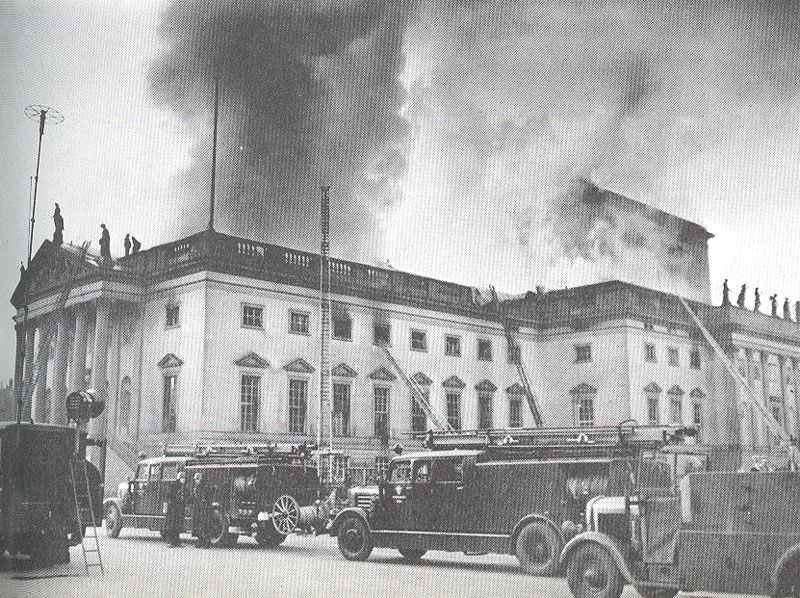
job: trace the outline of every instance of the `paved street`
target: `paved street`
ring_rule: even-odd
[[[53,577],[46,579],[15,579],[23,575],[35,576],[83,572],[80,547],[72,547],[70,567],[25,573],[3,571],[0,575],[0,596],[52,598],[67,596],[136,598],[140,597],[227,596],[255,596],[308,597],[318,596],[415,598],[445,596],[514,597],[518,596],[565,597],[571,596],[563,579],[545,579],[526,576],[519,572],[515,558],[500,556],[467,557],[449,553],[429,553],[419,565],[404,564],[395,550],[376,549],[366,563],[350,563],[341,557],[334,539],[326,537],[290,537],[279,549],[260,549],[251,539],[243,539],[235,548],[199,550],[189,540],[180,550],[167,547],[156,533],[123,530],[121,537],[115,540],[101,536],[101,543],[106,571],[105,577]],[[638,594],[628,588],[623,598],[634,598]]]

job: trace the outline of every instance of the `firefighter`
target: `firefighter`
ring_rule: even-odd
[[[175,482],[168,485],[168,489],[167,500],[165,505],[164,534],[164,539],[168,542],[170,547],[181,547],[180,534],[184,526],[184,473],[180,472]]]
[[[202,473],[194,473],[193,480],[193,522],[194,534],[197,538],[196,546],[200,548],[206,548],[210,546],[209,530],[210,526],[211,504],[210,488]]]

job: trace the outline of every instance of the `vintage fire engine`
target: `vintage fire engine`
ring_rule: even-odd
[[[221,545],[234,545],[240,535],[251,535],[263,546],[279,545],[289,534],[299,530],[312,530],[324,525],[327,517],[319,500],[320,486],[315,465],[306,447],[273,444],[217,444],[165,447],[163,456],[141,460],[132,479],[119,485],[116,497],[107,499],[104,504],[107,533],[112,537],[118,537],[122,527],[140,528],[160,531],[164,522],[168,486],[177,483],[179,473],[183,472],[185,481],[184,493],[186,510],[185,530],[192,530],[192,502],[195,474],[200,473],[211,489],[211,543]]]
[[[670,598],[680,591],[696,591],[797,596],[800,587],[800,475],[796,472],[700,472],[681,476],[674,466],[642,459],[637,467],[648,469],[650,475],[638,475],[621,495],[595,498],[587,506],[586,531],[573,538],[565,547],[561,557],[571,591],[576,598],[619,598],[625,584],[633,584],[644,597]]]
[[[620,492],[628,477],[629,465],[643,450],[655,451],[671,443],[680,443],[695,430],[672,427],[639,427],[628,422],[617,427],[595,428],[530,429],[430,432],[425,444],[433,450],[403,454],[391,460],[386,479],[376,487],[352,488],[352,506],[341,511],[329,525],[329,533],[337,537],[341,553],[349,560],[366,560],[374,546],[396,548],[409,561],[418,560],[428,550],[460,551],[469,554],[499,553],[516,555],[525,571],[539,576],[557,573],[562,546],[581,530],[586,502],[596,496]]]

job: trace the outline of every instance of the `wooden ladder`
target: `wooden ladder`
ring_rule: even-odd
[[[97,522],[85,460],[76,454],[72,459],[70,467],[73,495],[78,523],[78,530],[85,568],[86,576],[90,575],[90,569],[94,567],[99,568],[101,575],[104,575],[104,571],[97,532]],[[89,529],[93,530],[91,535],[84,535]],[[86,527],[84,532],[84,521],[88,521]],[[96,553],[96,561],[92,558]]]

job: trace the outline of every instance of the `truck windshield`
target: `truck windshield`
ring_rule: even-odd
[[[410,481],[411,475],[411,465],[409,461],[397,461],[392,463],[386,480],[390,483],[405,483]]]

